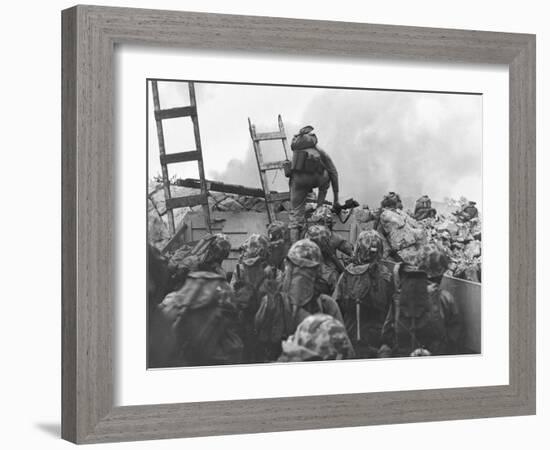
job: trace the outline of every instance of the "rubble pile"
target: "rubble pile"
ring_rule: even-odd
[[[162,183],[150,183],[148,191],[148,239],[151,244],[160,249],[169,241],[170,237],[166,212],[164,191]],[[265,201],[263,197],[257,197],[209,191],[209,204],[212,211],[229,212],[253,212],[264,213],[266,209]],[[185,217],[190,211],[197,212],[202,211],[202,206],[198,205],[193,207],[177,208],[173,210],[176,229],[178,229]],[[200,193],[199,189],[180,186],[172,184],[170,188],[172,198],[194,195]],[[274,202],[275,211],[288,211],[291,204],[287,201]]]
[[[435,216],[415,221],[413,211],[406,209],[407,219],[415,229],[424,231],[422,241],[426,243],[437,243],[445,250],[450,260],[450,265],[447,275],[475,282],[481,282],[481,219],[477,217],[466,220],[461,212],[468,206],[465,198],[458,200],[446,199],[445,205],[439,204]],[[150,183],[148,195],[148,234],[149,242],[159,249],[163,248],[170,240],[162,183]],[[265,213],[266,209],[265,200],[261,197],[209,191],[209,203],[212,211],[227,212],[248,212]],[[372,210],[365,208],[355,208],[352,215],[357,223],[362,224],[361,229],[376,228],[381,210]],[[172,198],[199,194],[199,189],[172,184],[170,188]],[[180,226],[188,212],[202,212],[201,205],[190,208],[178,208],[173,210],[176,228]],[[288,200],[275,203],[275,211],[288,211],[290,207]],[[308,203],[308,212],[315,209],[315,203]],[[190,249],[182,248],[179,253],[185,255]],[[383,253],[388,254],[388,244],[384,243],[387,250]]]
[[[431,219],[425,219],[418,222],[426,230],[428,241],[439,244],[446,252],[450,259],[450,266],[447,274],[454,277],[477,282],[481,282],[481,220],[476,218],[463,222],[455,216],[451,214],[449,215],[439,215]]]

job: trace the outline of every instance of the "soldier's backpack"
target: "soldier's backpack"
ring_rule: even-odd
[[[440,299],[440,288],[430,288],[426,272],[405,267],[401,264],[397,264],[394,269],[394,280],[397,294],[394,299],[394,318],[395,346],[403,350],[403,354],[408,354],[418,348],[426,348],[436,354],[444,344],[446,332],[444,314]]]
[[[291,166],[291,173],[298,172],[296,173],[318,174],[322,174],[326,170],[321,158],[319,151],[315,148],[306,148],[308,149],[297,150],[293,152]]]
[[[235,302],[242,311],[253,314],[257,311],[259,304],[264,293],[265,283],[272,274],[274,279],[277,273],[273,274],[267,273],[270,269],[261,264],[253,266],[248,266],[239,262],[236,266],[236,279],[232,286],[235,293]]]
[[[297,135],[293,136],[291,143],[291,148],[293,151],[297,150],[301,150],[315,147],[318,141],[317,136],[312,132],[314,127],[308,126],[301,128]]]
[[[171,324],[175,337],[174,359],[182,365],[203,365],[240,363],[242,359],[243,344],[238,332],[239,326],[237,309],[234,304],[232,291],[226,280],[219,274],[208,272],[194,272],[189,274],[186,284],[178,291],[168,294],[158,307],[167,323]]]
[[[299,266],[287,258],[284,277],[280,288],[275,292],[270,292],[264,296],[255,316],[255,326],[258,337],[261,342],[277,343],[286,338],[292,333],[299,322],[292,315],[293,308],[297,308],[299,312],[304,312],[304,306],[309,302],[315,299],[315,285],[317,274],[317,268]]]
[[[390,282],[391,278],[390,272],[383,266],[379,267],[377,272],[380,277],[377,283],[373,283],[370,273],[373,269],[372,263],[362,265],[349,265],[342,274],[339,282],[344,295],[345,308],[349,310],[354,305],[357,300],[363,301],[367,299],[373,303],[365,306],[373,307],[378,310],[386,312],[389,306],[386,301],[387,295],[386,286],[381,285],[384,282]]]

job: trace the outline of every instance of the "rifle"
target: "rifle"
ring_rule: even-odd
[[[359,206],[359,204],[355,199],[351,198],[350,198],[345,201],[343,205],[338,204],[338,203],[332,207],[332,212],[336,214],[338,217],[341,223],[345,224],[348,221],[351,214],[347,214],[349,215],[344,219],[342,219],[341,214],[342,211],[347,210],[351,210]]]

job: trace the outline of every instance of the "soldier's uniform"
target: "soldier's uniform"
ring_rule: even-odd
[[[281,291],[272,296],[264,296],[255,318],[256,328],[260,341],[278,346],[279,354],[281,341],[294,332],[298,324],[306,317],[312,314],[321,313],[330,315],[343,322],[340,310],[336,302],[329,296],[323,294],[319,295],[315,292],[315,286],[321,263],[321,251],[315,243],[308,239],[304,239],[297,242],[290,248],[286,261]]]
[[[378,219],[372,211],[366,205],[359,208],[354,209],[351,217],[350,224],[350,235],[349,242],[354,245],[360,233],[363,231],[374,229],[377,223]]]
[[[291,146],[293,153],[290,174],[290,201],[289,226],[291,233],[291,242],[297,241],[305,224],[305,217],[306,197],[314,188],[318,188],[317,204],[322,205],[325,201],[329,186],[332,185],[334,197],[334,205],[338,204],[338,194],[339,190],[337,170],[330,156],[317,145],[317,138],[311,126],[306,126],[294,137]]]
[[[414,215],[415,220],[424,220],[430,218],[434,218],[438,212],[431,206],[431,200],[428,195],[423,195],[415,202],[415,206]]]
[[[174,347],[168,365],[183,366],[216,365],[221,364],[236,364],[242,362],[243,345],[239,332],[239,313],[234,301],[233,291],[223,276],[217,273],[209,272],[191,272],[185,284],[179,291],[168,294],[159,306],[159,310],[165,321],[170,326],[165,329],[173,334]]]
[[[267,234],[269,241],[269,264],[272,266],[282,270],[284,267],[284,260],[290,247],[290,237],[288,225],[284,222],[275,220],[267,226]]]
[[[337,258],[336,250],[332,246],[331,233],[329,229],[322,225],[313,225],[308,228],[305,237],[311,240],[317,244],[321,251],[321,259],[320,268],[316,284],[316,291],[323,294],[332,295],[339,276],[343,269],[342,263]]]
[[[461,221],[466,222],[478,217],[478,210],[476,206],[476,202],[472,201],[469,201],[463,205],[460,211],[454,213]]]
[[[331,209],[326,205],[322,205],[315,210],[308,221],[309,225],[306,236],[318,244],[322,250],[323,262],[321,269],[322,278],[326,283],[326,289],[319,291],[328,295],[332,295],[339,274],[343,272],[344,266],[339,257],[339,252],[349,257],[353,256],[353,247],[351,243],[332,231],[334,221]],[[327,239],[325,230],[328,230],[329,235]]]
[[[268,264],[270,247],[267,237],[257,234],[251,234],[241,247],[241,255],[233,273],[230,285],[235,293],[235,301],[241,314],[242,334],[244,345],[244,362],[258,362],[262,360],[262,353],[254,327],[254,318],[261,300],[264,296],[273,294],[279,290],[282,280],[282,272]]]
[[[368,230],[360,233],[354,248],[353,262],[349,264],[339,278],[333,297],[340,307],[344,317],[345,326],[359,357],[368,357],[375,356],[381,343],[380,339],[382,327],[390,305],[393,293],[393,284],[390,271],[380,262],[383,251],[383,240],[379,233],[373,230]]]
[[[280,362],[316,361],[349,359],[355,356],[354,351],[343,324],[331,316],[324,314],[315,314],[305,318],[298,326],[295,333],[282,343],[283,352],[279,359]]]
[[[404,356],[422,354],[421,349],[425,349],[430,354],[436,355],[447,354],[455,354],[459,352],[458,345],[462,326],[457,305],[451,293],[440,287],[441,279],[448,266],[448,261],[443,251],[437,245],[431,244],[423,247],[418,256],[418,267],[408,268],[410,275],[406,270],[402,270],[397,266],[394,274],[396,282],[396,294],[383,327],[381,352],[387,354],[390,348],[392,355]],[[405,289],[405,284],[410,287]]]
[[[384,197],[381,203],[382,210],[380,215],[379,224],[377,231],[386,238],[390,248],[389,256],[396,261],[414,265],[420,247],[427,242],[427,236],[425,230],[410,216],[402,210],[402,204],[399,195],[393,192],[391,192]]]

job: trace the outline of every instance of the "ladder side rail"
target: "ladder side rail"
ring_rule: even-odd
[[[275,218],[273,207],[269,200],[270,192],[269,188],[268,179],[265,170],[263,170],[263,157],[261,149],[260,142],[256,138],[256,130],[255,125],[252,124],[249,117],[248,121],[249,123],[249,129],[257,162],[259,174],[265,201],[267,214],[268,214],[268,221],[271,223]]]
[[[279,130],[281,134],[282,138],[281,138],[285,155],[285,160],[289,160],[288,144],[285,130],[281,115],[279,113],[278,118],[278,120]]]
[[[160,105],[157,81],[152,81],[152,90],[156,124],[159,149],[159,154],[162,174],[163,182],[163,188],[165,199],[171,199],[170,183],[167,166],[165,163],[166,155],[162,119],[159,118],[158,113],[160,110]],[[171,236],[175,235],[175,228],[174,215],[172,210],[167,208],[168,226]]]
[[[196,151],[198,155],[197,161],[198,165],[201,190],[200,188],[201,194],[205,196],[206,202],[202,205],[206,226],[208,233],[211,233],[211,222],[210,211],[208,201],[208,188],[205,176],[201,142],[196,101],[194,82],[189,82],[188,84],[191,108],[194,108],[195,113],[190,116],[193,123],[194,134],[196,146]]]

